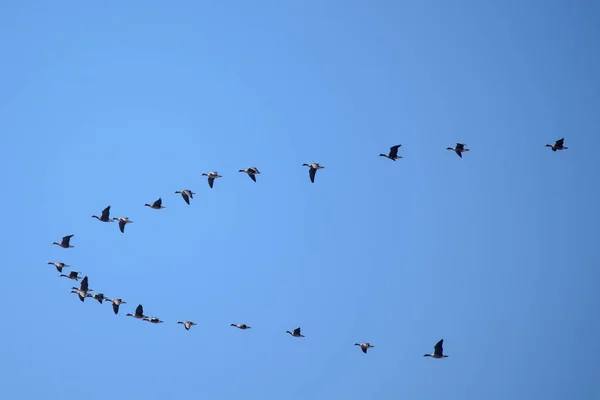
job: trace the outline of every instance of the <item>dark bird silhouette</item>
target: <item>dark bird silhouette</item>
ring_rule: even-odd
[[[113,222],[113,220],[109,218],[110,210],[111,206],[109,205],[103,210],[101,216],[99,217],[95,215],[92,215],[92,218],[95,218],[103,222]]]
[[[146,206],[147,206],[153,209],[160,209],[165,208],[167,207],[162,206],[162,200],[160,197],[159,199],[150,204],[147,203],[143,205]]]
[[[293,332],[287,331],[285,332],[288,333],[294,337],[303,337],[305,336],[301,334],[301,328],[299,327],[295,329],[294,328]]]
[[[470,150],[464,147],[467,145],[460,143],[457,142],[456,146],[454,148],[450,147],[447,147],[447,150],[451,150],[455,151],[457,155],[461,158],[462,158],[462,152],[466,152]]]
[[[544,146],[549,147],[551,147],[552,151],[555,152],[558,150],[565,150],[569,148],[567,147],[565,147],[564,144],[564,138],[562,138],[558,140],[557,139],[554,145],[547,144]]]
[[[71,238],[75,235],[68,235],[63,237],[61,242],[60,243],[56,242],[51,243],[59,246],[63,248],[72,248],[75,246],[70,245],[70,242]]]
[[[379,156],[382,156],[390,159],[394,161],[403,157],[399,156],[398,155],[398,150],[401,145],[396,145],[391,147],[390,146],[390,150],[389,154],[379,154]]]
[[[302,166],[308,166],[309,168],[309,176],[312,183],[314,183],[315,175],[318,169],[322,169],[326,167],[321,166],[317,163],[312,163],[308,164],[304,163],[306,164],[302,164]]]
[[[430,354],[424,354],[425,357],[441,358],[445,358],[449,356],[448,355],[444,355],[443,352],[443,339],[441,339],[434,347],[434,352]]]

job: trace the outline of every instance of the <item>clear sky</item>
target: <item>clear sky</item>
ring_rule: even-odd
[[[0,5],[0,134],[3,209],[0,354],[0,399],[60,399],[78,395],[90,399],[279,399],[598,399],[599,344],[599,161],[596,148],[600,119],[600,3],[593,1],[341,1],[3,1]],[[127,301],[116,317],[109,306],[68,294],[75,281],[61,278],[48,261],[62,261],[89,277],[90,288]],[[116,226],[90,218],[110,204],[113,217],[126,216],[133,220],[123,235]],[[154,325],[124,316],[139,304],[166,323]],[[448,359],[423,358],[442,337]],[[395,162],[378,156],[397,143],[404,158]],[[238,170],[254,165],[262,172],[256,184]],[[472,149],[461,158],[447,149],[459,140]],[[325,165],[311,184],[304,162]],[[563,137],[568,150],[554,153],[544,145]],[[50,243],[73,233],[73,249],[63,249]],[[211,190],[202,174],[211,170],[223,175]],[[186,188],[197,193],[189,207],[175,191]],[[142,205],[161,197],[166,208],[158,212]],[[376,345],[365,355],[353,343],[363,341]],[[188,332],[175,321],[188,319],[199,323]],[[300,326],[306,338],[296,339],[284,332]],[[253,328],[242,332],[229,323],[247,323]]]

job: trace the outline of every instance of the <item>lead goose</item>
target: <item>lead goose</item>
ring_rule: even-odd
[[[51,243],[57,245],[63,248],[72,248],[75,246],[70,245],[70,242],[71,238],[75,235],[71,234],[73,235],[68,235],[63,237],[61,242],[60,243],[56,242]]]
[[[370,348],[376,347],[367,342],[362,342],[364,343],[356,343],[353,345],[360,346],[361,349],[363,353],[367,354],[367,350]]]
[[[551,147],[552,151],[555,152],[558,150],[565,150],[569,148],[567,147],[565,147],[564,144],[564,138],[562,138],[558,140],[557,139],[554,145],[547,144],[544,146],[549,147]]]
[[[317,163],[313,163],[307,164],[305,163],[301,165],[304,166],[308,166],[309,168],[309,176],[312,183],[314,183],[315,175],[318,169],[322,169],[326,167],[321,166]]]
[[[383,154],[383,153],[379,155],[390,159],[394,161],[403,157],[399,156],[398,155],[398,150],[401,145],[396,145],[391,147],[390,146],[390,150],[389,154]]]
[[[455,151],[457,155],[461,158],[462,158],[462,152],[466,152],[470,150],[464,147],[467,145],[460,143],[457,142],[455,147],[451,148],[452,147],[448,147],[447,150],[451,150]]]
[[[103,210],[101,216],[99,217],[95,215],[92,215],[92,218],[95,218],[102,222],[113,222],[113,220],[109,218],[110,210],[111,206],[109,205]]]
[[[217,178],[223,177],[216,172],[209,172],[208,174],[204,173],[200,176],[207,176],[208,178],[208,183],[210,188],[213,188],[214,180]]]
[[[449,356],[443,354],[443,339],[441,339],[434,347],[434,352],[430,354],[424,354],[424,357],[432,357],[438,359],[442,358],[446,358]]]
[[[288,333],[294,337],[305,337],[305,336],[301,334],[301,328],[299,327],[295,329],[294,328],[293,332],[287,331],[285,332]]]
[[[255,167],[248,167],[248,168],[244,170],[240,170],[237,172],[242,172],[248,174],[249,177],[255,182],[256,182],[256,176],[254,175],[260,174],[259,170]]]

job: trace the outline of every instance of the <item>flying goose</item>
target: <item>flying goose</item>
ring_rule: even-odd
[[[466,145],[462,143],[458,143],[457,141],[455,148],[447,147],[447,150],[451,150],[455,151],[460,158],[462,158],[462,152],[466,152],[470,150],[464,147]]]
[[[113,218],[114,221],[118,221],[119,223],[119,228],[122,233],[124,233],[124,231],[126,224],[131,223],[133,223],[133,221],[129,220],[128,217],[120,217],[118,218]]]
[[[93,294],[87,294],[87,297],[90,297],[95,299],[101,304],[102,304],[104,300],[108,300],[104,295],[103,293],[95,293]]]
[[[77,271],[72,270],[68,273],[70,274],[60,274],[59,277],[66,277],[77,281],[81,279],[83,279],[79,276],[79,272]]]
[[[130,316],[135,318],[138,319],[145,320],[143,319],[149,318],[143,314],[143,306],[140,304],[139,304],[136,309],[135,314],[129,314],[131,313],[126,314],[126,316]]]
[[[360,346],[361,349],[363,353],[367,354],[368,347],[369,348],[371,348],[376,347],[367,342],[362,342],[364,343],[356,343],[353,345]]]
[[[68,235],[63,237],[61,242],[59,243],[55,242],[51,243],[59,246],[63,248],[72,248],[75,246],[70,245],[70,242],[71,238],[75,235]]]
[[[190,203],[189,198],[193,199],[193,195],[197,193],[195,193],[188,189],[185,189],[181,191],[175,191],[175,194],[181,194],[181,195],[186,203],[189,205]]]
[[[70,267],[70,266],[62,262],[48,262],[48,264],[54,265],[59,273],[62,273],[63,268],[67,268]]]
[[[177,324],[183,324],[186,330],[189,330],[192,326],[197,325],[196,323],[189,321],[178,321]]]
[[[76,293],[81,301],[84,302],[86,297],[88,297],[88,291],[92,291],[88,286],[88,278],[86,275],[81,282],[79,288],[73,287],[71,293]]]
[[[113,220],[109,218],[110,210],[111,206],[109,205],[103,210],[101,216],[99,217],[95,215],[92,215],[92,218],[95,218],[103,222],[113,222]]]
[[[321,166],[317,163],[313,163],[307,164],[305,163],[301,165],[303,166],[307,166],[310,168],[309,171],[309,176],[312,183],[314,183],[315,175],[317,170],[325,168],[326,167]]]
[[[156,324],[165,322],[156,317],[147,317],[143,319],[145,321]]]
[[[166,207],[162,206],[162,200],[160,197],[159,199],[150,204],[144,204],[144,206],[147,206],[153,209],[161,209]]]
[[[439,359],[440,358],[444,358],[448,357],[448,355],[444,355],[443,352],[443,339],[441,339],[434,347],[434,352],[431,354],[424,354],[425,357],[431,357]]]
[[[217,178],[223,177],[216,172],[209,172],[208,174],[204,173],[200,176],[207,176],[208,178],[208,183],[211,189],[212,187],[213,189],[214,180]]]
[[[239,329],[246,330],[246,329],[250,329],[251,327],[245,324],[232,324],[234,323],[230,324],[230,326],[233,326]]]
[[[122,304],[126,304],[126,302],[119,298],[115,298],[111,299],[106,299],[107,301],[112,303],[112,309],[113,307],[114,314],[118,314],[119,310],[119,306]]]
[[[401,145],[397,145],[390,147],[390,151],[389,154],[383,154],[383,153],[379,155],[390,159],[394,161],[395,161],[398,159],[402,158],[402,156],[398,156],[398,150]]]
[[[547,144],[544,146],[549,147],[553,148],[552,149],[552,151],[556,152],[558,150],[565,150],[569,148],[567,147],[565,147],[564,144],[564,138],[562,138],[558,140],[557,139],[554,145]]]
[[[248,167],[248,168],[244,170],[240,170],[237,172],[242,172],[247,173],[250,178],[255,182],[256,182],[256,176],[254,175],[260,174],[259,170],[255,167]]]
[[[287,331],[285,332],[288,333],[294,337],[305,337],[305,336],[301,334],[301,328],[299,327],[295,329],[294,328],[293,332]]]

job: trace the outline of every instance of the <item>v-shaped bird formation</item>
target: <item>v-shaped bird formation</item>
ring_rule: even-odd
[[[62,271],[71,266],[61,261],[51,261],[46,264],[54,266],[58,272],[60,277],[64,277],[79,282],[79,286],[73,286],[70,293],[76,294],[81,302],[85,302],[86,298],[91,298],[102,304],[111,303],[114,315],[118,315],[120,306],[128,303],[120,298],[107,298],[103,293],[95,291],[89,287],[88,275],[81,277],[80,272],[71,269],[67,274]],[[134,222],[127,217],[110,217],[111,206],[109,205],[102,210],[100,216],[92,215],[93,218],[106,223],[118,222],[118,226],[121,233],[125,233],[125,226]],[[158,317],[145,315],[143,305],[139,304],[133,314],[127,312],[126,316],[155,324],[160,324],[165,322]],[[443,351],[443,338],[435,344],[433,353],[423,355],[425,356],[440,359],[449,357]],[[309,179],[314,184],[317,171],[326,167],[315,162],[301,164],[309,168]],[[398,155],[398,151],[402,145],[398,144],[390,147],[389,152],[378,155],[395,161],[404,157]],[[189,206],[196,193],[189,189],[183,189],[173,192],[180,195]],[[60,242],[51,243],[65,249],[70,249],[76,247],[70,244],[75,234],[71,234],[63,237]],[[454,147],[447,147],[447,150],[452,150],[462,159],[464,153],[470,151],[464,143],[457,142]],[[261,174],[256,166],[238,170],[238,172],[247,174],[252,181],[257,182],[256,176]],[[201,173],[201,176],[207,177],[209,188],[213,190],[215,179],[224,177],[217,172]],[[545,144],[554,152],[568,149],[564,144],[564,137],[551,144]],[[160,197],[152,203],[145,203],[144,206],[156,210],[166,209]],[[363,353],[367,354],[368,349],[376,347],[368,342],[358,342],[353,344],[359,347]],[[291,331],[287,330],[284,332],[295,338],[304,338],[300,326]],[[175,322],[183,326],[187,332],[198,324],[189,320]],[[252,328],[245,323],[232,323],[229,325],[244,331]]]

